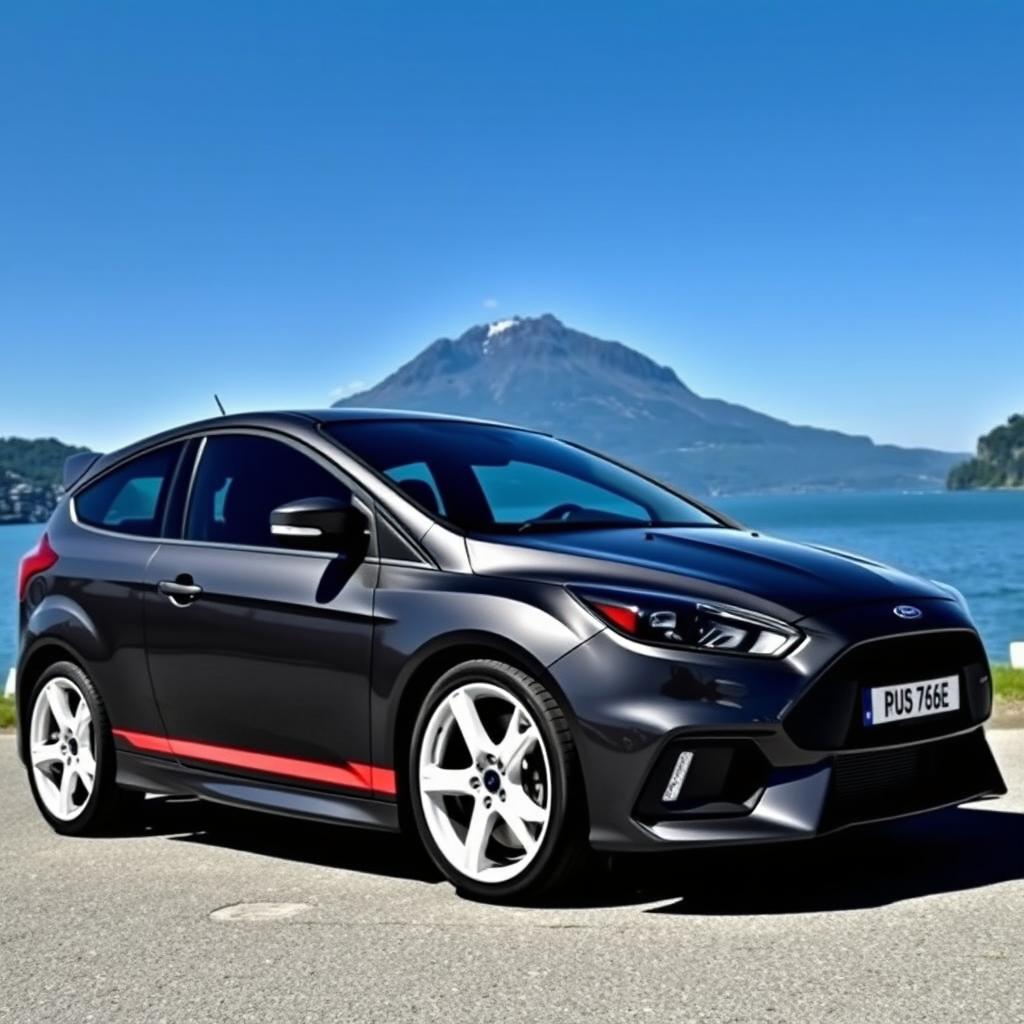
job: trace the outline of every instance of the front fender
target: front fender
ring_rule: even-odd
[[[405,753],[393,749],[400,716],[406,709],[405,695],[410,686],[424,684],[423,672],[432,665],[440,675],[446,662],[460,657],[503,656],[550,682],[545,669],[604,627],[560,587],[547,584],[527,584],[471,575],[384,565],[374,610],[375,628],[371,698],[371,723],[375,764],[399,764]]]

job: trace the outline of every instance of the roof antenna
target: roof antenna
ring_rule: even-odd
[[[223,405],[218,395],[214,393],[214,398],[221,415],[226,417],[226,413]]]

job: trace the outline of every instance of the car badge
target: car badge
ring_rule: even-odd
[[[895,615],[903,619],[917,619],[921,617],[923,613],[919,608],[909,605],[898,605],[893,610]]]

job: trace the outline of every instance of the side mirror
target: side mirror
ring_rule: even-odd
[[[366,516],[354,506],[351,500],[326,497],[311,497],[290,502],[275,509],[270,514],[270,532],[278,542],[285,546],[309,550],[342,551],[357,547],[366,538],[368,523]]]

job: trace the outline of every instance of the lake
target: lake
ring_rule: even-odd
[[[817,543],[865,555],[958,587],[967,597],[993,661],[1007,662],[1009,641],[1024,638],[1024,492],[943,492],[915,494],[844,494],[771,496],[722,499],[714,504],[749,527],[787,538]],[[0,681],[13,661],[16,642],[16,607],[13,593],[17,561],[41,534],[42,526],[0,526],[0,582],[6,596],[0,604]]]

